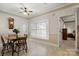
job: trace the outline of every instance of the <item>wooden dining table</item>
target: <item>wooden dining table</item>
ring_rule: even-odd
[[[15,42],[18,41],[25,39],[26,39],[26,36],[18,36],[18,38],[15,36],[8,36],[7,38],[9,43],[10,41],[13,45],[12,46],[12,56],[13,56],[15,51],[14,46],[15,46]]]

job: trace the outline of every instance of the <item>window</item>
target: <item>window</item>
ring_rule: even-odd
[[[49,38],[48,31],[48,21],[42,21],[44,22],[39,22],[31,23],[31,37],[33,37],[43,39],[48,39]]]

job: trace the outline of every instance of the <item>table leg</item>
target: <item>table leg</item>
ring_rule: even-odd
[[[13,41],[12,50],[12,57],[14,54],[14,43]]]

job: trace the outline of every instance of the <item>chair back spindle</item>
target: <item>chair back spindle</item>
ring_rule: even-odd
[[[1,38],[2,44],[4,47],[5,44],[5,42],[2,35]]]

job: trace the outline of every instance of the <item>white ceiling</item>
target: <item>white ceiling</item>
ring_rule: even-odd
[[[63,21],[66,22],[75,22],[75,16],[73,15],[68,15],[70,16],[66,16],[62,17]]]
[[[24,13],[18,13],[22,10],[19,8],[24,7],[19,3],[0,3],[0,11],[6,12],[12,14],[20,16],[27,18],[29,18],[37,16],[51,11],[58,8],[62,7],[69,4],[66,3],[23,3],[24,6],[32,10],[33,11],[32,15],[28,16],[23,14]]]

